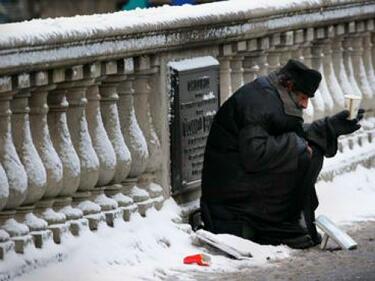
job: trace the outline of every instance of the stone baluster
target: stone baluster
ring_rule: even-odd
[[[169,120],[165,117],[170,115],[170,97],[166,94],[167,81],[162,74],[169,68],[164,59],[166,58],[159,54],[152,56],[151,63],[153,70],[153,74],[150,81],[151,88],[156,90],[156,94],[149,95],[149,102],[151,106],[151,114],[153,117],[153,122],[155,129],[160,141],[163,159],[160,167],[156,173],[157,177],[157,181],[160,185],[163,191],[164,198],[168,198],[170,195],[170,174],[169,176],[170,168],[170,149]]]
[[[232,50],[232,46],[229,44],[221,46],[220,45],[219,55],[218,59],[220,63],[220,100],[221,104],[225,102],[232,94],[232,83],[231,78],[232,80],[231,58],[233,54]]]
[[[135,111],[134,102],[134,93],[135,93],[133,85],[135,78],[134,72],[133,59],[128,59],[126,65],[131,65],[127,73],[126,79],[121,82],[118,87],[119,103],[118,102],[121,128],[125,141],[131,155],[131,165],[128,177],[123,184],[124,186],[123,192],[132,198],[136,204],[141,215],[145,215],[147,209],[151,208],[152,202],[148,193],[148,192],[138,187],[137,184],[138,179],[145,170],[149,156],[147,144],[145,137],[139,125]]]
[[[117,88],[119,84],[124,78],[122,74],[117,75],[117,62],[110,62],[105,64],[105,73],[107,76],[100,85],[101,105],[101,112],[105,128],[109,137],[109,139],[113,146],[117,163],[115,173],[113,179],[113,183],[120,183],[124,181],[129,173],[131,157],[128,149],[125,143],[123,135],[122,136],[117,103],[119,98],[117,92]]]
[[[67,110],[69,105],[66,98],[67,89],[64,85],[65,77],[65,69],[55,69],[51,72],[52,76],[52,81],[57,84],[57,89],[50,92],[47,99],[49,110],[47,117],[47,120],[52,142],[57,153],[63,165],[63,186],[61,191],[56,198],[53,206],[54,210],[64,214],[70,226],[70,230],[73,235],[78,235],[82,228],[87,227],[87,220],[83,218],[83,213],[80,209],[71,207],[72,198],[78,188],[80,181],[80,161],[72,143],[67,121]]]
[[[9,186],[7,177],[4,169],[0,161],[0,211],[4,208],[7,202],[9,194]],[[1,113],[0,114],[0,118],[2,118]]]
[[[280,43],[281,45],[281,40],[280,33],[276,33],[271,35],[271,37],[270,48],[266,51],[267,53],[267,59],[268,67],[267,72],[269,73],[275,71],[279,69],[281,65],[280,62],[280,57],[281,53],[279,47]]]
[[[327,84],[328,89],[333,102],[333,107],[330,114],[336,113],[340,111],[344,108],[344,94],[341,89],[333,67],[332,50],[332,41],[335,40],[335,30],[333,26],[331,26],[326,29],[321,29],[322,36],[323,38],[323,33],[327,32],[327,34],[324,38],[319,40],[320,44],[321,44],[324,57],[323,62],[324,77]]]
[[[84,217],[89,220],[89,226],[91,230],[97,229],[99,222],[105,220],[105,216],[101,211],[101,207],[97,204],[90,200],[92,195],[91,191],[95,188],[99,178],[99,160],[93,146],[91,138],[89,133],[86,115],[86,110],[87,101],[86,94],[87,88],[95,82],[95,78],[89,77],[84,77],[83,67],[79,65],[67,69],[66,76],[67,83],[63,85],[67,90],[66,95],[69,105],[67,112],[67,116],[68,126],[72,142],[80,161],[80,183],[78,188],[73,197],[73,204],[83,211]]]
[[[17,76],[18,91],[11,102],[12,118],[12,134],[16,150],[25,169],[27,176],[28,185],[26,198],[21,207],[17,208],[16,219],[21,223],[27,225],[30,230],[37,248],[41,248],[46,242],[52,238],[52,232],[47,229],[48,223],[44,220],[39,218],[33,214],[34,206],[43,196],[46,190],[47,184],[47,175],[41,159],[35,147],[32,139],[32,135],[30,127],[29,115],[30,107],[29,109],[30,85],[30,78],[29,74],[22,74]]]
[[[102,118],[100,102],[101,98],[99,91],[99,84],[102,82],[98,82],[88,87],[86,95],[88,102],[86,108],[86,114],[88,122],[88,128],[91,138],[94,149],[98,157],[100,166],[99,171],[99,176],[97,186],[104,186],[109,184],[112,180],[115,175],[116,169],[117,168],[116,155],[110,140],[104,127]],[[100,63],[94,67],[99,68],[99,75],[100,73]],[[103,78],[100,78],[99,81]]]
[[[344,95],[350,95],[355,93],[355,88],[351,84],[345,68],[344,60],[342,43],[343,37],[345,33],[345,25],[341,24],[336,27],[336,35],[331,42],[332,46],[332,59],[333,63],[334,71],[338,80],[340,87]]]
[[[247,42],[247,48],[246,50],[247,52],[244,58],[243,66],[244,68],[244,75],[243,73],[244,78],[243,78],[245,83],[251,82],[257,78],[259,70],[259,66],[257,64],[256,58],[259,54],[258,47],[258,43],[257,39],[252,39]]]
[[[45,71],[41,71],[32,76],[33,86],[31,96],[29,99],[30,113],[29,115],[32,135],[35,146],[44,165],[47,175],[47,185],[43,200],[37,201],[35,213],[48,222],[48,227],[53,233],[53,238],[56,243],[60,243],[62,235],[68,231],[68,226],[66,223],[66,217],[64,214],[55,212],[52,208],[56,197],[61,191],[63,187],[63,168],[61,160],[53,146],[51,139],[47,121],[47,114],[49,109],[47,103],[47,99],[48,93],[56,87],[54,84],[49,83],[48,73]]]
[[[7,212],[2,212],[2,210],[5,206],[8,200],[9,192],[9,188],[8,179],[0,160],[0,228],[3,221],[8,217],[9,213]],[[0,261],[4,259],[9,253],[13,253],[14,249],[14,242],[10,238],[9,234],[5,230],[0,229]],[[11,79],[10,77],[0,77],[0,91],[1,95],[4,91],[10,91],[12,86]],[[0,105],[0,119],[2,120],[5,114],[5,118],[8,118],[8,113],[3,111]],[[0,145],[2,145],[1,141]],[[0,122],[1,127],[1,121]]]
[[[301,29],[302,30],[298,30],[294,31],[293,38],[293,46],[291,50],[291,58],[298,60],[302,62],[311,66],[311,61],[307,62],[305,61],[304,52],[305,32],[305,30]],[[307,123],[311,123],[314,119],[314,108],[313,103],[309,100],[308,107],[303,112],[303,117],[305,122]],[[290,39],[285,40],[289,42]]]
[[[145,56],[138,58],[136,66],[135,95],[134,93],[134,104],[136,116],[140,127],[145,137],[148,149],[149,155],[144,173],[138,177],[138,182],[139,186],[146,190],[147,190],[154,202],[154,206],[158,209],[161,208],[160,196],[162,192],[162,188],[154,182],[155,180],[155,173],[160,168],[162,159],[160,142],[155,130],[149,101],[149,97],[151,94],[150,80],[153,74],[153,69],[151,67],[150,58]],[[157,94],[157,92],[153,94]]]
[[[316,28],[315,31],[315,39],[312,43],[312,67],[317,70],[322,74],[322,79],[319,86],[319,90],[321,94],[324,104],[324,116],[331,115],[333,111],[334,105],[333,99],[331,94],[329,91],[325,75],[326,75],[323,66],[323,62],[326,58],[324,57],[322,40],[326,39],[325,28]]]
[[[281,34],[281,43],[279,49],[280,47],[280,62],[281,66],[285,65],[288,61],[288,60],[292,58],[293,54],[293,53],[298,46],[296,45],[294,45],[294,33],[293,31],[289,31]]]
[[[313,41],[315,37],[314,30],[313,28],[308,28],[305,32],[305,42],[302,47],[303,51],[304,63],[309,67],[315,68],[313,64],[312,45],[312,41]],[[325,105],[323,99],[322,94],[319,87],[315,93],[314,98],[311,99],[311,103],[313,107],[314,111],[313,116],[314,120],[324,117],[325,107]]]
[[[368,22],[367,20],[366,30],[367,30],[363,35],[363,46],[364,50],[363,55],[363,61],[365,66],[367,77],[368,80],[371,86],[372,92],[372,98],[370,102],[372,112],[375,108],[375,73],[374,66],[372,63],[373,60],[371,50],[373,46],[371,42],[371,32],[373,32],[375,28],[374,25],[374,20],[369,20]]]
[[[268,71],[269,66],[267,56],[267,51],[270,47],[270,42],[269,37],[265,36],[267,37],[258,38],[258,51],[259,49],[258,55],[256,58],[258,67],[259,67],[258,75],[261,76],[267,75],[268,72],[269,74],[269,69]]]
[[[115,219],[120,216],[121,210],[118,209],[118,205],[116,201],[106,196],[104,192],[108,185],[114,179],[117,168],[117,161],[115,151],[103,123],[101,108],[101,97],[99,91],[99,86],[107,73],[102,68],[100,63],[85,66],[86,77],[96,78],[96,80],[94,84],[88,87],[86,94],[88,101],[86,108],[86,113],[88,124],[88,128],[94,149],[99,159],[99,177],[95,188],[91,192],[93,201],[100,206],[106,217],[107,224],[110,226],[114,226]],[[102,72],[103,76],[100,76]]]
[[[301,29],[299,30],[294,31],[294,36],[293,34],[294,41],[293,45],[294,47],[292,50],[292,58],[300,61],[304,62],[304,60],[303,45],[305,41],[305,30]]]
[[[8,240],[10,236],[15,246],[15,251],[19,253],[23,253],[24,249],[32,243],[32,238],[26,225],[18,223],[15,219],[16,210],[23,202],[27,195],[27,174],[20,160],[13,142],[11,126],[11,118],[10,101],[15,93],[12,87],[12,81],[11,77],[2,77],[0,80],[0,131],[2,135],[0,139],[0,162],[4,170],[0,169],[1,183],[3,184],[0,186],[1,194],[2,211],[0,213],[0,225],[2,229],[6,231],[9,236],[3,232],[4,240]],[[4,178],[4,171],[6,176]]]
[[[28,99],[31,95],[29,89],[30,85],[29,74],[18,75],[18,85],[19,91],[13,98],[11,102],[12,118],[12,134],[16,150],[21,161],[26,171],[28,184],[26,197],[22,205],[31,205],[33,204],[42,198],[46,190],[46,186],[47,178],[46,171],[35,147],[32,139],[30,127],[29,114],[30,109],[28,105]]]
[[[167,116],[168,109],[165,106],[166,100],[163,100],[164,93],[162,94],[164,88],[161,90],[161,79],[162,77],[160,67],[160,60],[159,56],[153,56],[151,61],[152,73],[149,82],[153,90],[148,96],[148,102],[150,106],[150,114],[152,118],[152,124],[159,143],[160,157],[159,163],[160,163],[152,173],[151,182],[149,187],[151,199],[153,198],[155,209],[160,210],[165,199],[165,198],[169,196],[169,191],[162,187],[168,186],[168,179],[165,177],[169,170],[168,161],[165,161],[166,158],[165,151],[169,150],[169,143],[168,138],[170,137],[163,133],[168,129],[168,121],[162,116]],[[159,100],[159,103],[155,102]]]
[[[44,196],[47,199],[51,199],[57,196],[62,191],[62,176],[63,174],[61,161],[53,147],[47,123],[47,111],[48,113],[47,98],[48,92],[54,89],[55,85],[48,84],[48,75],[45,71],[36,73],[34,77],[35,83],[35,87],[32,92],[29,102],[30,108],[30,118],[31,130],[35,146],[44,165],[47,173],[47,187]]]
[[[232,57],[230,62],[231,74],[231,81],[232,94],[244,84],[243,74],[244,72],[243,66],[244,56],[240,53],[246,50],[246,41],[241,41],[239,42],[238,42],[231,48],[235,50],[235,54]]]
[[[20,206],[26,198],[27,192],[27,174],[20,160],[13,142],[11,127],[11,118],[10,101],[15,93],[16,92],[12,92],[11,77],[6,77],[2,79],[8,81],[2,82],[7,85],[1,85],[0,106],[0,112],[1,116],[0,121],[0,128],[3,136],[0,139],[0,161],[4,169],[7,176],[9,187],[8,191],[4,188],[4,195],[8,194],[8,198],[5,209],[14,209]]]
[[[122,212],[124,221],[129,221],[131,214],[137,210],[137,206],[134,202],[132,198],[124,194],[129,192],[129,183],[125,181],[130,172],[131,162],[132,161],[130,152],[125,142],[123,134],[121,130],[121,113],[119,92],[120,84],[125,81],[126,75],[134,70],[132,60],[126,59],[117,61],[117,64],[111,62],[104,64],[104,73],[108,75],[105,79],[105,83],[100,87],[102,116],[111,144],[116,149],[114,150],[117,168],[115,168],[115,174],[117,172],[117,177],[114,173],[114,176],[111,181],[111,185],[105,188],[105,193],[117,202],[119,208]],[[133,186],[136,181],[132,181],[131,185]],[[148,193],[145,200],[149,199]]]
[[[355,25],[351,24],[349,24],[347,32],[343,38],[342,44],[343,48],[343,56],[344,64],[347,76],[349,83],[351,86],[351,91],[345,94],[361,96],[362,98],[362,93],[355,78],[355,75],[353,65],[353,55],[352,40],[350,36],[350,33],[354,33],[355,31]]]
[[[363,60],[363,33],[365,30],[365,22],[361,21],[357,23],[353,22],[349,24],[349,34],[348,39],[349,43],[353,50],[351,55],[352,59],[353,68],[353,72],[355,79],[362,94],[363,99],[361,104],[366,110],[371,109],[371,103],[373,95],[373,89],[371,89]]]

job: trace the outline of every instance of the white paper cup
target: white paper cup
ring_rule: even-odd
[[[345,109],[349,111],[350,112],[349,119],[355,119],[357,116],[358,111],[360,107],[361,101],[362,98],[360,96],[352,95],[345,95]]]

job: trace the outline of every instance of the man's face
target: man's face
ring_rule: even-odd
[[[300,91],[294,90],[293,82],[289,80],[290,81],[286,81],[285,89],[286,88],[291,94],[292,92],[292,98],[299,109],[306,109],[308,105],[309,97],[307,95]]]
[[[309,99],[309,97],[305,94],[299,91],[294,91],[294,93],[296,97],[296,103],[298,107],[302,109],[306,109],[308,105]]]

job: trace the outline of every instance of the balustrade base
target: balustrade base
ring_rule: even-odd
[[[36,248],[43,248],[43,245],[47,244],[52,241],[53,237],[52,231],[50,230],[44,230],[40,231],[34,231],[30,232],[30,233],[33,238],[34,244]]]
[[[83,216],[83,212],[82,210],[77,208],[73,208],[72,206],[67,206],[57,211],[63,213],[66,217],[67,220],[70,221],[81,219]]]
[[[123,188],[122,192],[126,195],[130,197],[138,207],[138,211],[141,216],[145,216],[146,215],[146,211],[152,207],[154,206],[153,201],[150,197],[147,191],[138,187],[137,184],[137,179],[135,178],[128,178],[123,184]]]
[[[97,213],[95,214],[91,214],[84,216],[88,221],[89,225],[89,229],[92,231],[94,231],[98,229],[100,223],[105,222],[106,222],[106,215],[105,217],[104,213]]]
[[[16,236],[11,238],[11,239],[14,243],[15,247],[15,252],[19,254],[23,254],[28,247],[32,247],[33,245],[33,237],[29,234],[22,236]]]
[[[8,254],[14,251],[15,251],[15,243],[12,241],[6,241],[4,242],[0,242],[0,261],[5,259]]]
[[[115,226],[115,221],[123,216],[123,210],[120,208],[117,209],[103,212],[105,216],[106,222],[108,226],[113,227]]]
[[[157,197],[152,199],[153,201],[154,206],[156,210],[161,210],[161,209],[163,206],[163,204],[165,200],[163,196],[159,196]]]
[[[123,220],[127,222],[128,221],[130,221],[131,216],[138,211],[138,206],[136,204],[132,204],[132,205],[125,207],[119,207],[122,209],[123,213]]]
[[[151,199],[147,199],[149,200],[138,202],[136,202],[138,209],[139,214],[144,217],[146,216],[146,214],[147,210],[148,210],[154,206],[154,201]]]
[[[155,178],[155,175],[151,173],[146,173],[144,174],[143,174],[139,177],[137,185],[142,189],[146,191],[149,195],[154,204],[155,209],[160,210],[162,207],[164,201],[163,194],[163,188],[158,184],[154,182]]]
[[[53,235],[53,239],[56,244],[60,244],[64,236],[68,235],[69,231],[69,225],[68,223],[64,223],[62,224],[58,224],[50,225],[49,224],[48,229],[52,231]]]
[[[88,219],[84,218],[81,218],[81,219],[69,221],[70,226],[69,228],[71,233],[75,236],[79,236],[81,232],[88,231],[89,229],[89,223]]]
[[[106,194],[116,201],[119,207],[122,211],[122,216],[124,220],[125,221],[129,221],[132,214],[138,211],[137,205],[136,205],[131,197],[127,196],[120,192],[124,187],[121,185],[117,185],[115,186],[120,186],[121,188],[110,189],[106,189]]]
[[[70,197],[58,197],[54,200],[53,209],[57,212],[58,212],[66,207],[67,207],[71,206],[73,199]]]

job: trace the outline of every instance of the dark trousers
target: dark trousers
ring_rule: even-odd
[[[301,208],[306,224],[307,229],[313,240],[318,240],[316,227],[314,223],[315,219],[315,211],[319,204],[315,188],[315,184],[322,168],[323,162],[323,154],[319,148],[313,146],[313,155],[311,160],[301,171],[301,177],[298,179],[300,183],[301,188],[301,192],[300,196],[302,204]]]
[[[291,203],[296,215],[289,219],[280,222],[271,222],[252,215],[251,208],[247,202],[214,202],[206,200],[201,200],[201,206],[202,218],[206,229],[214,233],[226,233],[231,234],[255,241],[262,244],[279,244],[283,242],[283,239],[288,239],[307,234],[311,236],[312,240],[318,243],[319,239],[314,223],[315,217],[314,212],[318,205],[318,201],[315,189],[315,184],[321,170],[323,163],[323,154],[318,147],[313,147],[313,155],[310,160],[306,154],[300,156],[297,172],[287,176],[292,178],[290,182],[296,185],[296,191]],[[298,220],[302,212],[306,226],[300,226]]]

